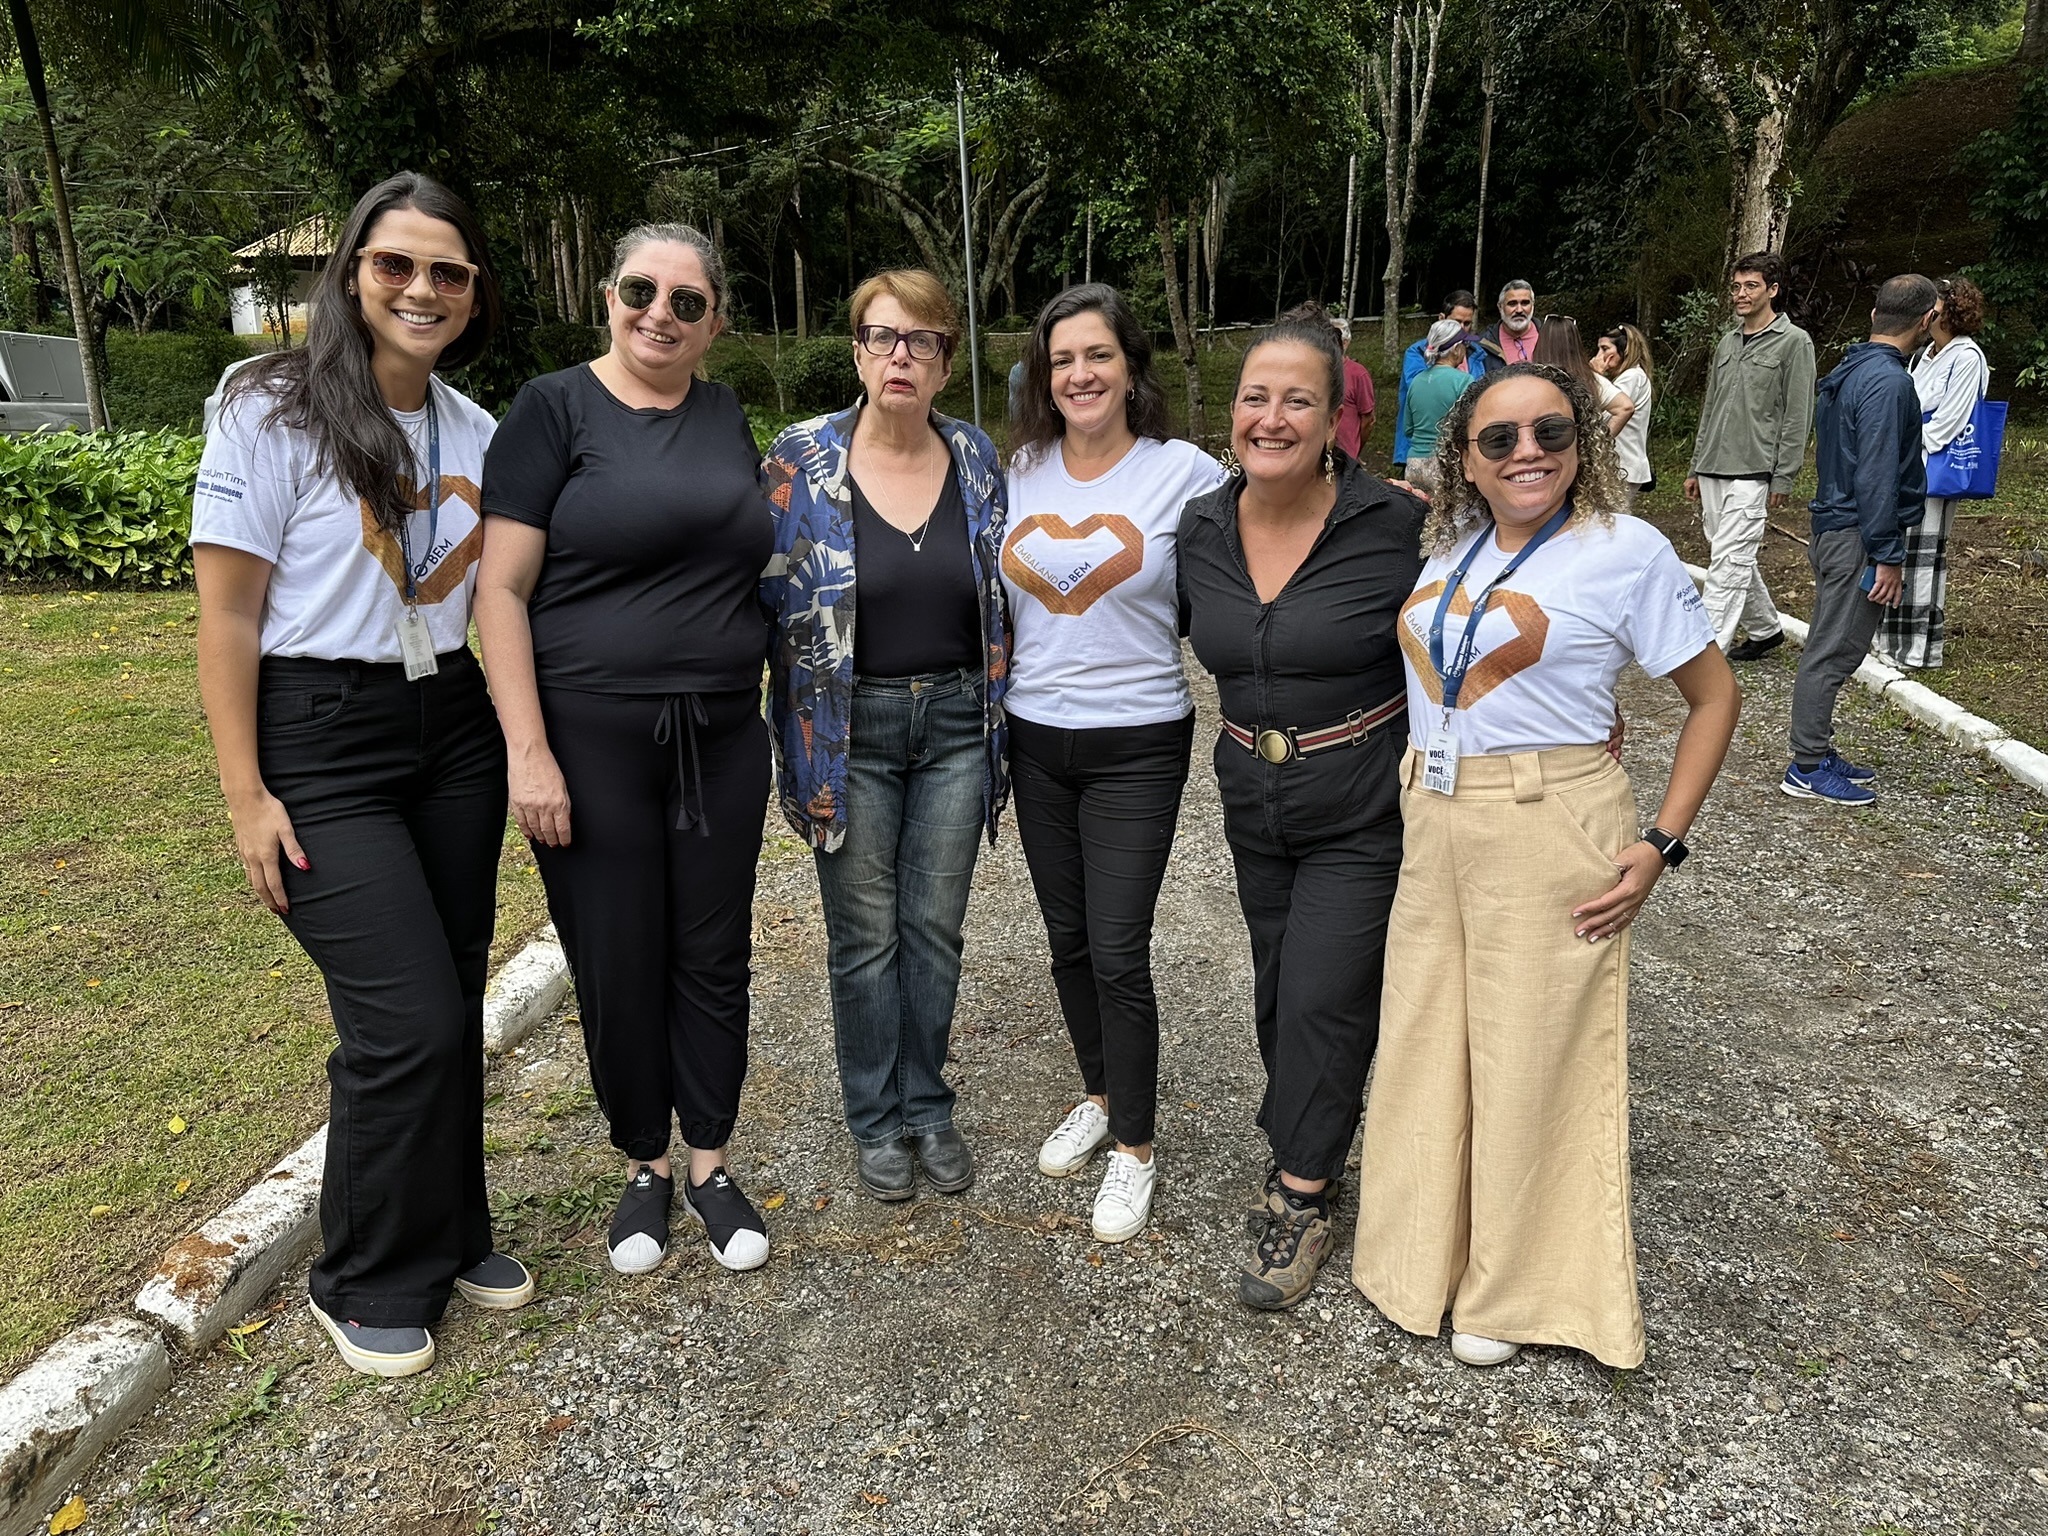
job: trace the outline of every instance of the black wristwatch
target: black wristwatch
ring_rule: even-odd
[[[1651,827],[1641,833],[1641,840],[1649,844],[1660,854],[1667,868],[1676,869],[1690,853],[1689,847],[1683,840],[1656,827]]]

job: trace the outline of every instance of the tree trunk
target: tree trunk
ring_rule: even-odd
[[[1339,279],[1339,301],[1344,304],[1344,318],[1351,319],[1348,297],[1353,290],[1352,281],[1357,252],[1355,211],[1356,207],[1357,155],[1355,151],[1349,157],[1348,162],[1342,256]]]
[[[1095,219],[1094,207],[1091,200],[1086,210],[1084,245],[1084,283],[1093,283],[1093,261],[1092,257]]]
[[[2042,0],[2027,0],[2024,16],[2021,43],[2015,60],[2023,67],[2048,67],[2048,15],[2043,14],[2048,11]]]
[[[808,340],[808,311],[805,262],[803,252],[803,233],[801,195],[801,183],[799,179],[792,184],[791,205],[797,222],[792,244],[793,258],[796,339],[800,342]]]
[[[1185,370],[1188,399],[1188,432],[1198,440],[1207,437],[1208,424],[1195,343],[1182,297],[1173,224],[1173,208],[1170,198],[1162,194],[1155,202],[1155,221],[1166,294],[1177,349]]]
[[[21,63],[36,112],[45,158],[53,216],[74,336],[80,344],[88,421],[93,430],[105,431],[110,425],[102,395],[99,371],[99,350],[91,345],[92,311],[88,305],[59,147],[55,136],[39,42],[26,0],[8,0],[8,8]]]
[[[1785,163],[1787,147],[1787,119],[1782,107],[1773,104],[1757,122],[1747,145],[1730,144],[1731,200],[1729,241],[1724,270],[1747,253],[1779,249],[1790,207],[1777,184]]]
[[[1403,276],[1406,237],[1415,202],[1421,141],[1426,128],[1433,89],[1439,43],[1447,0],[1397,0],[1389,17],[1387,50],[1371,60],[1370,73],[1385,151],[1386,225],[1389,238],[1389,260],[1383,276],[1382,344],[1385,361],[1392,366],[1400,357],[1399,294]]]
[[[588,197],[573,198],[575,221],[577,267],[576,280],[576,318],[579,323],[591,323],[597,299],[596,290],[598,283],[596,242]]]
[[[1490,158],[1496,78],[1496,62],[1491,46],[1481,63],[1480,84],[1483,100],[1479,140],[1479,178],[1475,222],[1475,236],[1472,292],[1476,298],[1483,294],[1483,243],[1490,170]]]
[[[1186,308],[1191,331],[1195,325],[1198,313],[1200,293],[1198,269],[1200,218],[1198,201],[1191,200],[1188,217],[1187,256]]]
[[[1223,244],[1226,206],[1230,193],[1230,182],[1219,173],[1212,178],[1204,235],[1204,255],[1207,278],[1208,313],[1213,331],[1218,313],[1217,285]]]
[[[7,203],[12,257],[23,257],[33,285],[30,297],[31,317],[37,323],[47,323],[49,316],[45,279],[39,244],[32,220],[28,217],[35,204],[32,188],[11,159],[7,165]]]

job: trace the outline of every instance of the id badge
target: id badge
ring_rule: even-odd
[[[421,616],[417,606],[408,604],[396,626],[406,680],[413,681],[438,674],[438,664],[429,627]]]
[[[1459,760],[1459,752],[1454,726],[1447,722],[1431,733],[1425,744],[1422,780],[1423,788],[1448,796],[1454,795]]]

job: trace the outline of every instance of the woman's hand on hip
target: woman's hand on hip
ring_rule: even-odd
[[[283,916],[289,909],[281,872],[280,854],[303,872],[310,869],[310,863],[295,835],[290,818],[283,804],[266,790],[240,804],[229,803],[237,851],[251,887],[271,912]]]
[[[567,846],[571,839],[570,801],[564,778],[552,753],[544,745],[525,751],[515,751],[508,761],[509,808],[520,831],[530,841],[553,847]]]
[[[1574,909],[1573,914],[1576,935],[1590,942],[1615,936],[1628,927],[1648,898],[1658,878],[1666,868],[1663,856],[1647,842],[1639,841],[1623,849],[1615,858],[1620,877],[1615,885],[1602,895]]]

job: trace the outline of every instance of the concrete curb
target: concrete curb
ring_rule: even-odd
[[[502,1055],[513,1048],[557,1007],[569,990],[570,978],[565,955],[551,923],[503,967],[487,989],[484,1026],[485,1048],[489,1055]]]
[[[134,1309],[189,1353],[196,1354],[210,1347],[275,1284],[318,1235],[318,1202],[329,1130],[324,1126],[216,1217],[170,1248],[137,1297]]]
[[[2013,736],[2002,727],[1973,713],[1872,655],[1861,662],[1853,679],[1915,720],[1934,729],[1967,752],[1989,758],[2015,780],[2043,794],[2048,794],[2048,755]],[[1803,648],[1808,638],[1808,624],[1781,612],[1779,621],[1788,638]],[[1696,582],[1705,583],[1706,569],[1688,563],[1686,568]]]
[[[131,1319],[102,1319],[87,1324],[62,1337],[0,1391],[0,1536],[25,1536],[42,1529],[46,1511],[115,1438],[136,1422],[171,1385],[171,1361],[163,1343],[147,1325]]]
[[[140,1318],[97,1319],[62,1337],[0,1389],[0,1536],[26,1536],[41,1529],[47,1511],[114,1439],[138,1420],[171,1385],[171,1356],[157,1330],[188,1354],[207,1349],[274,1286],[317,1236],[319,1200],[328,1130],[325,1125],[214,1218],[170,1248],[133,1303]],[[491,1056],[508,1052],[559,1005],[571,985],[566,960],[550,924],[499,970],[486,993],[485,1048]]]

